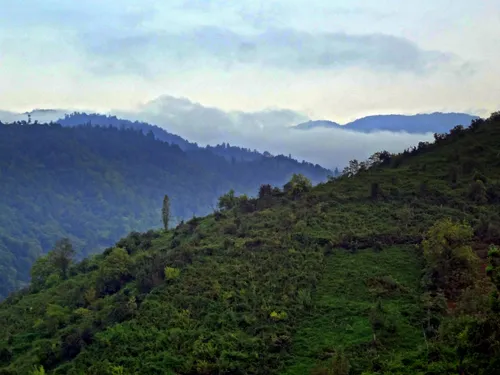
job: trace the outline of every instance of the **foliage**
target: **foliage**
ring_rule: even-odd
[[[69,266],[67,280],[45,259],[32,271],[40,285],[11,294],[0,306],[0,371],[11,374],[27,374],[36,366],[42,366],[47,373],[72,375],[124,373],[159,374],[351,374],[497,374],[500,369],[500,342],[498,288],[499,251],[493,246],[500,202],[493,198],[500,170],[498,161],[499,119],[493,118],[466,128],[457,128],[447,135],[437,135],[435,143],[423,144],[360,169],[352,176],[345,175],[319,185],[292,193],[292,183],[282,190],[271,185],[261,188],[256,198],[229,193],[219,211],[183,222],[168,230],[132,233],[100,254]],[[489,203],[483,204],[468,193],[476,171],[462,169],[450,180],[450,165],[460,165],[464,159],[474,158],[481,169]],[[372,200],[372,183],[378,183],[380,195]],[[394,188],[399,194],[385,194]]]
[[[206,149],[187,142],[158,128],[153,129],[155,136],[143,131],[152,129],[148,124],[122,122],[117,118],[103,116],[99,117],[76,114],[65,119],[64,123],[73,127],[62,127],[56,124],[30,124],[26,123],[0,124],[0,255],[0,300],[13,290],[26,286],[30,277],[30,269],[36,259],[53,248],[58,239],[70,238],[76,252],[76,259],[81,259],[106,248],[131,231],[142,231],[162,226],[161,202],[167,193],[169,200],[169,224],[172,225],[196,215],[208,215],[219,196],[231,189],[238,193],[254,194],[262,183],[282,185],[295,173],[302,173],[316,183],[325,180],[330,171],[319,166],[282,156],[265,156],[233,147],[214,148]],[[104,126],[76,126],[78,122]]]
[[[311,190],[312,184],[310,180],[301,174],[294,174],[290,180],[284,187],[284,191],[289,194],[293,197],[296,198],[305,193]]]
[[[57,241],[53,250],[49,252],[48,257],[48,261],[53,267],[59,271],[62,278],[65,279],[68,277],[68,271],[69,267],[72,263],[75,252],[71,243],[67,237]]]
[[[465,224],[455,223],[450,218],[445,218],[435,223],[429,230],[426,237],[422,243],[425,259],[429,268],[429,276],[433,289],[443,290],[448,298],[457,299],[461,291],[474,284],[478,267],[478,257],[472,250],[470,245],[473,235],[473,231],[471,227]]]
[[[178,278],[180,274],[180,269],[175,268],[166,266],[164,272],[165,270],[165,278],[168,280],[173,280]]]
[[[45,375],[46,373],[43,367],[44,366],[34,366],[33,370],[30,373],[30,375]]]

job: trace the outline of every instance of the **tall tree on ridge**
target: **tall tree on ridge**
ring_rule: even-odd
[[[170,216],[170,206],[169,199],[168,195],[165,195],[163,201],[162,214],[162,218],[165,231],[166,229],[167,231],[168,227]]]

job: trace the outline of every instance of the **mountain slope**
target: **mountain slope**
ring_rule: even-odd
[[[201,150],[205,149],[211,151],[213,154],[225,157],[227,160],[244,161],[256,161],[266,157],[268,153],[264,155],[254,150],[242,148],[224,143],[220,145],[213,146],[199,147],[196,143],[192,143],[177,135],[171,133],[160,127],[144,122],[132,121],[111,116],[99,114],[91,114],[75,112],[55,121],[64,126],[77,126],[83,124],[87,124],[95,126],[110,126],[118,128],[128,128],[142,131],[145,134],[151,132],[158,140],[172,144],[178,145],[182,150],[189,151]]]
[[[119,130],[115,128],[85,127],[64,128],[59,125],[0,125],[0,261],[0,297],[28,281],[31,264],[39,254],[47,252],[60,237],[70,237],[82,256],[98,251],[133,230],[144,230],[161,225],[159,204],[167,193],[171,199],[173,221],[210,213],[219,196],[232,188],[238,193],[254,193],[260,184],[267,181],[282,185],[294,173],[303,173],[318,182],[327,178],[328,170],[280,156],[245,162],[231,162],[205,149],[196,148],[191,151],[183,151],[177,146],[161,142],[136,130]]]
[[[121,129],[122,128],[140,130],[145,134],[152,132],[156,139],[165,142],[178,145],[183,150],[189,150],[198,149],[197,145],[186,140],[179,136],[172,134],[161,128],[144,122],[132,121],[115,117],[117,116],[104,115],[95,113],[91,114],[76,112],[65,115],[64,117],[55,121],[63,126],[71,127],[83,125],[102,126],[110,126]]]
[[[348,129],[363,132],[368,132],[377,130],[394,131],[405,131],[411,133],[447,133],[451,129],[457,125],[462,125],[466,126],[479,117],[461,113],[437,113],[410,115],[379,115],[366,117],[356,120],[345,125]]]
[[[42,365],[49,374],[225,374],[331,374],[454,374],[460,371],[478,374],[498,374],[498,347],[487,344],[500,335],[500,325],[487,297],[493,285],[477,272],[480,268],[469,245],[484,258],[484,249],[500,240],[500,191],[498,149],[500,138],[500,114],[487,121],[475,121],[469,129],[456,128],[447,136],[436,136],[436,144],[422,144],[397,156],[377,155],[370,169],[353,168],[344,177],[313,187],[297,175],[281,190],[262,185],[257,199],[237,198],[229,194],[221,197],[219,211],[203,218],[195,218],[169,231],[156,231],[128,236],[98,256],[70,266],[68,278],[64,280],[52,257],[42,258],[34,267],[36,283],[0,304],[0,330],[6,334],[0,340],[0,367],[5,374],[28,374],[33,365]],[[486,270],[494,276],[495,263]],[[491,250],[492,257],[500,251]]]
[[[463,113],[438,113],[410,115],[377,115],[364,117],[343,125],[330,121],[311,121],[297,125],[293,128],[300,130],[307,130],[317,128],[340,128],[348,130],[363,132],[384,131],[416,133],[446,133],[451,129],[457,125],[468,125],[473,120],[478,119],[478,117]]]

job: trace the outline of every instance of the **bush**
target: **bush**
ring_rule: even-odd
[[[422,243],[424,252],[424,256],[428,266],[431,285],[434,289],[441,289],[445,291],[445,295],[451,299],[456,299],[460,295],[461,291],[472,285],[477,276],[478,262],[478,257],[472,250],[470,243],[474,232],[470,226],[465,224],[454,223],[451,219],[447,218],[436,222],[428,231],[425,239]]]
[[[165,279],[168,280],[173,280],[177,279],[180,275],[180,269],[175,268],[167,266],[166,268],[165,266]]]

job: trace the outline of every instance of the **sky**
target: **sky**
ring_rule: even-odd
[[[440,111],[466,112],[484,116],[500,108],[500,34],[500,0],[409,0],[405,2],[398,0],[168,0],[89,0],[83,1],[51,0],[0,0],[0,110],[25,111],[37,108],[57,108],[133,114],[142,118],[153,118],[168,125],[169,113],[157,113],[165,101],[178,112],[187,103],[220,111],[234,120],[226,129],[215,123],[200,125],[197,142],[212,140],[241,125],[241,118],[255,115],[266,120],[258,127],[270,126],[271,119],[285,127],[304,119],[327,119],[342,123],[370,114],[391,113],[407,114]]]

